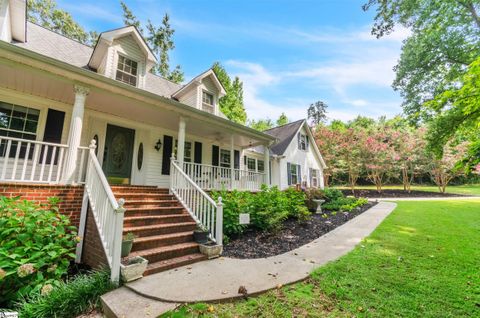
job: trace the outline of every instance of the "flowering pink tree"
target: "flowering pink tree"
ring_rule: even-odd
[[[444,147],[443,153],[442,157],[438,159],[434,158],[430,164],[430,174],[433,180],[438,187],[441,193],[445,193],[445,190],[448,184],[452,179],[456,177],[465,174],[462,168],[457,165],[465,157],[468,147],[468,143],[464,142],[454,146],[449,141]]]
[[[330,181],[339,171],[338,161],[340,142],[340,134],[336,131],[328,127],[318,125],[315,129],[315,139],[327,167],[323,172],[325,186],[329,186]]]
[[[348,183],[352,193],[354,193],[356,184],[363,171],[362,159],[363,153],[362,145],[366,137],[364,129],[358,129],[350,128],[341,132],[339,148],[339,166],[341,171],[345,172],[348,176]]]

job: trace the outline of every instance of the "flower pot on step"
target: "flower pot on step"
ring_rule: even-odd
[[[122,240],[121,251],[121,257],[127,257],[129,254],[132,248],[133,244],[133,239],[129,240]]]
[[[120,263],[120,271],[121,277],[123,282],[130,282],[138,279],[143,277],[143,274],[147,268],[148,262],[145,258],[138,256],[132,258],[127,260],[126,263]]]
[[[200,244],[199,247],[201,253],[207,256],[208,259],[211,259],[219,257],[222,254],[223,250],[223,245],[211,244]]]
[[[201,244],[206,244],[208,241],[208,236],[209,232],[208,231],[200,230],[195,230],[193,233],[195,242]]]

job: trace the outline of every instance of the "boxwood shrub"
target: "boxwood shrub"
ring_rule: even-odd
[[[41,293],[45,294],[52,290],[67,272],[70,261],[75,257],[74,251],[77,241],[75,227],[71,226],[69,218],[59,213],[58,208],[58,199],[50,198],[48,204],[40,204],[30,201],[13,198],[0,197],[0,308],[10,306],[14,301],[34,293]]]

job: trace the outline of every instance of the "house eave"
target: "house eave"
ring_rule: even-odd
[[[36,62],[40,62],[65,72],[66,70],[69,74],[60,74],[44,67],[40,68],[44,71],[65,77],[74,82],[92,87],[99,87],[117,94],[151,103],[160,102],[171,107],[171,109],[188,117],[196,117],[228,128],[233,132],[239,132],[256,139],[267,142],[273,142],[275,138],[254,129],[192,107],[169,98],[146,91],[120,82],[89,70],[66,63],[6,42],[0,41],[0,57],[32,67],[39,68],[31,63],[25,62],[25,59],[30,59]]]

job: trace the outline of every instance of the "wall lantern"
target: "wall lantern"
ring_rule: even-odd
[[[155,147],[155,150],[160,151],[161,147],[162,147],[162,143],[160,139],[156,142],[154,149]]]

